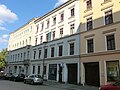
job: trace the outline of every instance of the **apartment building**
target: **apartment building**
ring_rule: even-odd
[[[55,80],[57,81],[66,83],[67,82],[76,84],[80,82],[79,71],[79,41],[80,43],[79,36],[79,19],[80,15],[79,10],[79,0],[71,0],[67,2],[48,13],[41,17],[36,20],[35,21],[35,25],[34,40],[34,44],[32,52],[33,57],[31,61],[31,73],[39,73],[42,75],[44,69],[45,73],[44,78],[46,79]],[[45,60],[45,65],[43,68],[43,60]],[[47,42],[45,45],[44,42]],[[73,77],[74,75],[74,79]]]
[[[82,84],[93,85],[97,86],[110,83],[120,79],[120,39],[119,41],[120,35],[120,7],[119,9],[120,4],[120,0],[80,0],[80,15],[81,13],[80,22],[81,22],[80,27],[80,50],[81,70],[81,82]]]
[[[10,36],[8,46],[8,52],[7,61],[6,72],[16,74],[23,73],[28,74],[29,71],[28,66],[31,56],[30,53],[31,55],[30,51],[31,52],[30,50],[33,43],[33,34],[34,26],[34,22],[36,18],[32,19],[24,25],[15,31],[10,34]]]
[[[80,24],[79,19],[80,21],[80,5],[79,0],[69,0],[69,1],[56,8],[55,9],[40,17],[33,19],[23,26],[17,30],[11,33],[10,36],[8,50],[9,52],[7,62],[7,71],[10,73],[16,74],[23,73],[27,75],[30,74],[40,74],[44,76],[44,79],[51,80],[55,80],[59,82],[70,83],[79,84],[80,82],[80,71],[79,66],[80,68],[80,56],[79,52],[80,48],[79,32]]]

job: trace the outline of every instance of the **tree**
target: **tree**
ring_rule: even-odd
[[[7,52],[7,48],[3,49],[0,53],[0,69],[4,68],[6,63],[5,60],[6,60]]]

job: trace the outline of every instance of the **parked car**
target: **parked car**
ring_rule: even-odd
[[[12,75],[12,73],[5,73],[2,77],[2,79],[6,80],[10,80],[9,79]]]
[[[13,76],[14,81],[24,81],[25,75],[23,74],[20,74],[16,75],[14,78]]]
[[[24,78],[24,83],[35,84],[41,84],[42,85],[43,84],[43,80],[41,76],[36,74],[32,74],[34,75],[29,75],[29,76]]]
[[[8,79],[8,80],[13,81],[15,80],[13,79],[17,76],[15,75],[13,75],[13,74],[9,76]]]
[[[120,81],[117,81],[117,82],[110,84],[101,86],[99,89],[100,90],[120,90]]]

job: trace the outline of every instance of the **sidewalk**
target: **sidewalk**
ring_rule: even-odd
[[[45,85],[53,87],[65,89],[72,90],[99,90],[98,87],[90,86],[84,86],[71,84],[65,83],[65,84],[54,81],[53,81],[47,80],[49,81],[44,81],[44,85]]]

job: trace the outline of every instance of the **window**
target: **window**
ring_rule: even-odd
[[[26,56],[26,55],[25,51],[24,54],[24,60]]]
[[[31,43],[31,37],[29,37],[29,46]],[[21,42],[20,41],[20,43],[21,43]]]
[[[27,55],[27,59],[29,59],[30,53],[28,50]]]
[[[53,25],[57,24],[56,23],[56,17],[54,17],[53,20]]]
[[[48,41],[49,33],[47,33],[46,36],[46,41]]]
[[[107,76],[107,81],[115,81],[120,79],[119,74],[120,76],[119,67],[119,61],[108,61],[106,62]]]
[[[44,58],[47,58],[47,49],[45,49],[44,54]]]
[[[55,31],[53,31],[53,32],[52,36],[54,41],[55,38]]]
[[[90,53],[94,52],[94,50],[93,39],[89,39],[88,41],[87,39],[87,52]]]
[[[113,23],[113,21],[112,10],[105,12],[105,25],[107,25]]]
[[[63,46],[61,46],[63,45],[59,46],[59,56],[62,56]]]
[[[43,74],[46,74],[46,67],[45,65],[43,69],[44,69],[43,72],[44,70]]]
[[[54,57],[54,47],[51,47],[51,57]]]
[[[33,74],[35,74],[35,66],[33,66]]]
[[[44,23],[41,23],[41,32],[44,28]]]
[[[18,59],[19,61],[19,56],[20,56],[18,53]]]
[[[34,51],[34,55],[33,59],[37,58],[36,57],[36,51]]]
[[[107,50],[115,50],[115,40],[114,35],[115,34],[106,36],[107,42]]]
[[[70,55],[74,55],[74,43],[70,43]]]
[[[39,25],[40,24],[36,25],[36,30],[37,28],[36,33],[37,34],[39,29]]]
[[[37,37],[35,40],[35,45],[37,45]]]
[[[41,55],[41,50],[39,50],[39,54],[38,58],[40,59]]]
[[[70,34],[73,34],[75,27],[74,23],[73,25],[72,23],[70,26]]]
[[[71,11],[71,16],[74,16],[75,15],[74,8],[72,8]]]
[[[43,36],[40,36],[40,45],[42,42]]]
[[[60,20],[63,21],[64,21],[64,14],[63,12],[60,16]]]
[[[48,19],[47,21],[47,28],[49,28],[49,25],[50,21]]]
[[[21,61],[22,59],[22,52],[21,54]]]
[[[60,37],[64,36],[63,35],[63,28],[60,28]]]
[[[93,8],[92,7],[92,1],[91,0],[87,0],[86,3],[86,5],[87,9]]]
[[[13,60],[16,60],[14,58],[14,54],[13,56]]]
[[[40,74],[40,66],[38,66],[38,74]]]
[[[92,17],[90,18],[88,18],[87,21],[87,30],[89,30],[93,29],[92,21]]]

